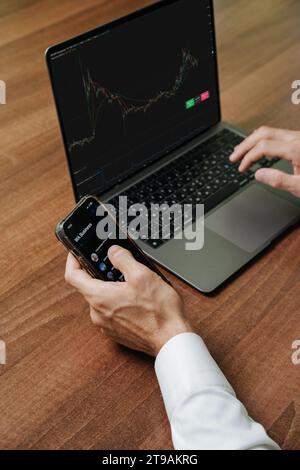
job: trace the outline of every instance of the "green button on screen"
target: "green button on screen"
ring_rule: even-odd
[[[195,99],[190,99],[192,100],[188,100],[186,103],[186,109],[189,109],[195,106]]]

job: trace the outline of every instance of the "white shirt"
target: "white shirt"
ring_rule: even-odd
[[[278,445],[270,439],[262,426],[251,419],[242,403],[237,399],[234,391],[210,354],[201,338],[193,333],[184,333],[173,338],[162,348],[155,362],[155,368],[170,423],[174,448],[180,450],[209,450],[213,449],[248,450],[279,450]]]

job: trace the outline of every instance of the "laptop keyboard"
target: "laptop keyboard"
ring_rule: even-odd
[[[229,158],[235,147],[245,139],[228,129],[224,129],[206,141],[164,167],[121,194],[128,197],[128,206],[139,203],[144,204],[149,208],[154,204],[166,204],[170,206],[174,204],[204,204],[205,214],[214,208],[254,179],[254,169],[242,174],[238,171],[239,163],[235,164],[230,163]],[[163,224],[161,219],[157,239],[144,240],[146,244],[156,249],[170,240],[162,238]],[[262,167],[271,167],[280,160],[278,158],[270,159],[264,158],[258,164]],[[108,202],[118,207],[118,196]],[[194,222],[195,213],[193,219],[184,221],[186,224]],[[151,231],[151,219],[148,226]],[[173,232],[171,238],[175,237]]]

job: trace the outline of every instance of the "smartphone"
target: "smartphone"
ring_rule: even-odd
[[[123,238],[112,239],[108,236],[100,239],[97,234],[97,227],[101,218],[97,214],[99,206],[102,206],[104,215],[116,228],[116,233],[121,233],[121,229],[118,225],[117,220],[110,214],[102,203],[95,196],[86,196],[80,201],[67,217],[57,224],[55,234],[59,241],[64,245],[67,250],[71,252],[85,270],[94,278],[111,282],[122,282],[125,280],[123,274],[113,267],[108,257],[108,251],[111,246],[116,245],[120,246],[131,252],[136,261],[140,262],[160,276],[166,283],[171,284],[156,267],[154,263],[148,258],[134,241],[122,230]]]

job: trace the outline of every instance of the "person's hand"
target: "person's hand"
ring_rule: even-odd
[[[183,303],[176,291],[166,283],[155,273],[136,261],[128,250],[115,246],[110,248],[108,255],[110,260],[115,267],[124,274],[126,282],[105,282],[91,278],[80,266],[76,259],[70,253],[67,260],[65,276],[66,281],[78,290],[85,298],[90,306],[90,313],[93,323],[101,327],[104,333],[118,343],[135,350],[141,351],[155,357],[164,344],[170,339],[178,334],[193,331],[185,317]]]
[[[290,175],[275,169],[260,169],[255,173],[256,180],[269,186],[287,191],[299,197],[300,197],[300,132],[270,128],[266,127],[261,127],[237,146],[230,158],[231,162],[234,163],[241,161],[240,168],[241,172],[247,171],[252,165],[264,157],[279,157],[290,162],[293,166],[294,170],[294,174]]]

